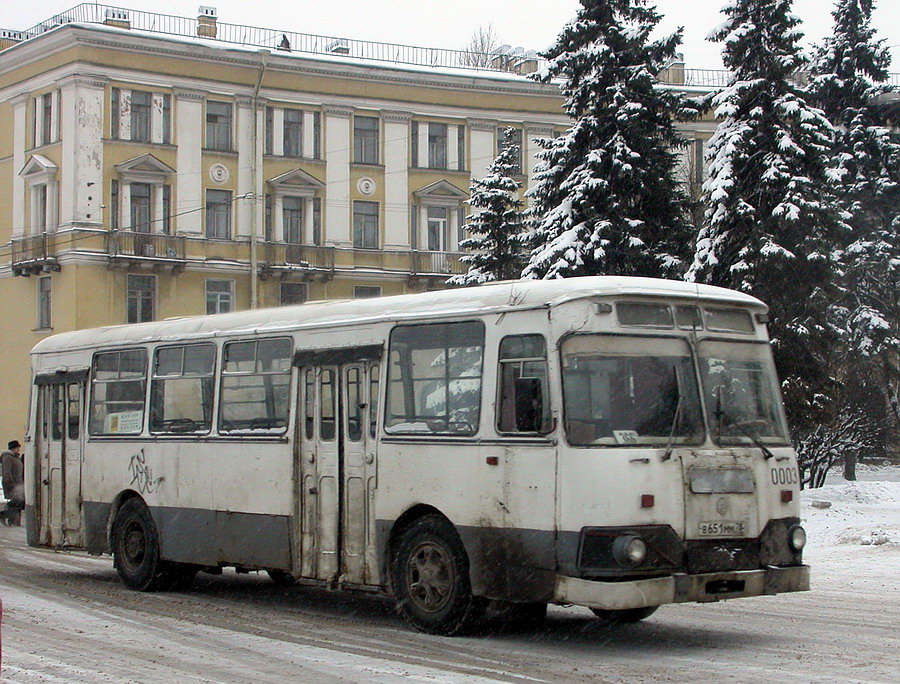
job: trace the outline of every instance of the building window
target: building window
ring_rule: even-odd
[[[373,298],[380,297],[382,293],[382,288],[379,286],[354,286],[354,299]]]
[[[285,243],[300,244],[303,242],[303,199],[296,197],[284,197],[282,201],[283,203],[283,239]]]
[[[265,113],[265,132],[264,153],[267,155],[273,155],[274,139],[274,133],[273,129],[274,123],[274,108],[270,107],[267,107]]]
[[[52,120],[52,95],[49,93],[42,95],[41,129],[42,127],[42,144],[47,144],[53,141]]]
[[[207,189],[206,194],[206,237],[214,239],[231,239],[231,232],[232,195],[231,191]]]
[[[38,217],[37,224],[38,232],[46,232],[48,224],[48,188],[46,184],[37,185],[37,205]]]
[[[111,229],[116,230],[119,228],[119,215],[120,209],[119,186],[119,180],[112,180],[110,188],[110,225]]]
[[[427,249],[430,251],[445,251],[447,241],[448,211],[447,207],[433,206],[426,207],[427,217]]]
[[[466,157],[466,127],[462,125],[458,126],[457,145],[457,167],[459,170],[463,170],[467,168]]]
[[[232,108],[231,104],[225,102],[207,101],[206,106],[206,147],[210,149],[227,151],[231,150]]]
[[[234,287],[234,281],[225,279],[206,279],[206,314],[212,314],[227,313],[233,311]]]
[[[364,164],[377,164],[379,159],[378,151],[379,141],[379,118],[362,116],[356,116],[354,119],[354,162]]]
[[[111,88],[111,109],[110,132],[111,138],[118,139],[120,135],[120,90],[117,88]]]
[[[164,185],[162,188],[162,200],[163,204],[162,209],[162,217],[163,222],[162,229],[167,235],[171,233],[171,185]]]
[[[131,126],[131,140],[141,142],[149,142],[151,135],[151,107],[152,93],[143,91],[132,91],[131,96],[131,110],[130,114]]]
[[[320,146],[321,134],[321,119],[319,111],[313,114],[313,159],[321,159],[321,150]]]
[[[522,175],[522,159],[523,131],[520,129],[509,129],[509,131],[501,130],[498,133],[497,139],[498,143],[498,155],[511,145],[515,146],[516,150],[512,157],[512,161],[514,166],[513,173],[517,175]],[[509,132],[510,136],[507,136],[507,132]]]
[[[273,209],[273,199],[271,195],[267,193],[264,197],[264,240],[270,243],[273,239],[272,231],[273,227],[272,215]]]
[[[302,143],[303,115],[302,110],[284,109],[283,137],[284,155],[287,156],[298,157],[302,156]]]
[[[448,156],[447,152],[448,138],[448,128],[447,124],[433,123],[428,123],[428,162],[429,168],[442,169],[446,169],[448,165]]]
[[[144,183],[130,183],[131,208],[130,223],[130,230],[136,232],[151,232],[151,185]]]
[[[378,223],[378,203],[365,201],[353,201],[353,239],[355,248],[375,249],[379,248]]]
[[[322,245],[322,232],[321,228],[322,224],[321,199],[317,197],[312,199],[313,205],[313,216],[312,239],[312,243],[315,245]]]
[[[300,304],[305,303],[308,299],[308,286],[304,283],[281,282],[280,287],[280,304],[283,306]]]
[[[154,320],[155,300],[155,275],[143,275],[127,274],[127,323],[136,323],[145,322]]]
[[[43,276],[38,279],[38,312],[37,329],[47,329],[51,328],[51,276]]]
[[[165,94],[163,97],[162,125],[163,129],[163,143],[168,144],[171,142],[171,95]]]

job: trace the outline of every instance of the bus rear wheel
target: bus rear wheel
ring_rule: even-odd
[[[658,606],[651,606],[642,608],[615,610],[590,609],[596,616],[607,622],[620,623],[636,623],[652,615],[658,610]]]
[[[396,544],[392,564],[391,580],[399,611],[412,626],[421,631],[432,634],[451,635],[464,633],[477,623],[484,611],[486,601],[472,595],[468,569],[468,561],[463,545],[452,525],[440,516],[430,515],[418,519],[402,531]]]
[[[113,527],[113,547],[114,565],[121,580],[127,587],[140,591],[156,591],[177,588],[187,588],[196,572],[195,568],[165,561],[161,557],[158,534],[155,524],[146,505],[139,499],[133,498],[126,501],[118,510]]]

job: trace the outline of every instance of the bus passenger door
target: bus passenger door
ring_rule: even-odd
[[[64,422],[63,427],[63,490],[62,511],[63,545],[79,547],[84,545],[82,517],[82,467],[83,459],[81,439],[81,419],[83,412],[84,385],[76,382],[58,386],[64,393],[62,410]]]
[[[299,500],[301,509],[301,573],[303,577],[315,578],[334,582],[338,580],[339,507],[338,416],[337,411],[339,368],[332,367],[304,367],[301,385],[303,389],[304,422],[300,453],[301,459],[301,483]]]
[[[40,524],[39,541],[44,544],[59,546],[63,544],[63,499],[65,486],[63,469],[64,457],[64,384],[45,384],[40,386],[41,431],[37,443],[37,452],[33,457],[39,458]]]
[[[342,551],[341,580],[351,584],[372,584],[376,567],[366,552],[374,538],[372,509],[375,484],[375,449],[374,430],[377,413],[377,391],[378,365],[361,362],[341,366],[341,402],[340,413],[342,426],[341,453],[342,499],[341,524],[341,547]]]

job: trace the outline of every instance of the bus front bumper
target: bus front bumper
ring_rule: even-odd
[[[725,599],[777,594],[785,592],[806,591],[810,588],[810,566],[802,565],[791,567],[770,567],[766,569],[699,574],[678,573],[664,577],[620,582],[594,581],[558,575],[554,598],[555,603],[579,605],[604,610],[618,610],[656,606],[668,603],[691,602],[710,602]]]

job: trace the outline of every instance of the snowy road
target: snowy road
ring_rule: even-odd
[[[117,579],[109,560],[26,548],[22,529],[0,528],[0,595],[3,601],[3,681],[285,681],[393,681],[403,678],[425,681],[714,680],[897,681],[900,646],[900,549],[895,543],[827,545],[808,553],[814,568],[814,589],[811,593],[741,600],[722,604],[666,606],[643,624],[610,629],[583,609],[552,608],[546,625],[536,630],[468,638],[441,638],[410,632],[384,600],[298,588],[280,589],[261,576],[201,576],[190,593],[141,594],[125,589]],[[843,509],[838,503],[822,515],[822,529]]]

